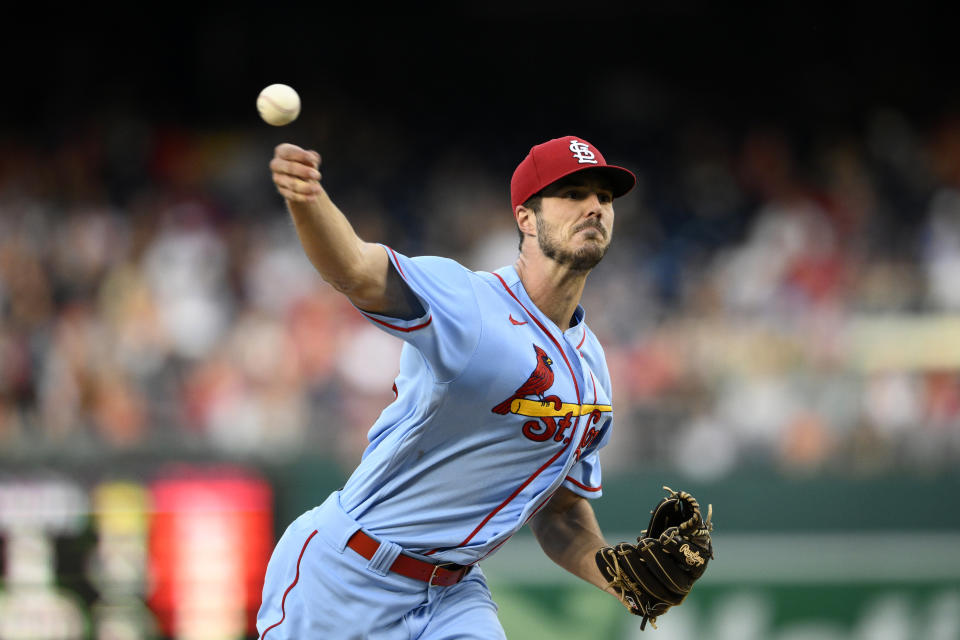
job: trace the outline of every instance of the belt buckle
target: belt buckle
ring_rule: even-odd
[[[460,566],[455,563],[446,562],[434,565],[430,577],[429,582],[430,586],[444,586],[442,585],[434,585],[433,581],[437,574],[439,569],[443,568],[449,571],[455,571],[448,568],[451,566]],[[465,570],[462,566],[459,570],[462,572],[460,578],[456,581],[460,582],[458,581],[464,576]]]

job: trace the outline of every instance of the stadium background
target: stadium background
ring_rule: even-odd
[[[616,444],[604,450],[604,495],[595,508],[611,540],[635,535],[663,484],[688,489],[717,509],[717,559],[686,604],[663,618],[657,639],[960,638],[960,515],[956,508],[960,431],[960,116],[950,16],[925,5],[885,9],[862,1],[822,10],[812,3],[734,9],[692,2],[632,9],[495,3],[462,14],[408,13],[379,19],[310,7],[176,11],[63,9],[42,14],[18,7],[2,46],[5,83],[0,130],[0,638],[242,638],[248,635],[265,557],[285,524],[336,488],[359,458],[368,425],[388,400],[399,344],[368,326],[309,270],[265,169],[275,143],[290,140],[322,151],[326,186],[366,238],[386,241],[407,254],[442,254],[483,270],[512,260],[516,244],[508,202],[509,173],[534,142],[564,134],[582,135],[641,176],[637,191],[618,205],[617,238],[604,264],[591,276],[584,305],[609,357],[617,404]],[[510,638],[639,638],[638,624],[611,600],[550,565],[524,532],[485,565]],[[259,122],[253,105],[258,89],[277,81],[299,90],[305,109],[296,124],[277,130]]]

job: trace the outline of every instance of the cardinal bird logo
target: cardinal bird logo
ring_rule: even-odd
[[[522,399],[528,396],[537,396],[542,403],[553,402],[558,410],[562,403],[557,396],[544,397],[544,393],[554,384],[554,373],[551,367],[553,361],[541,347],[533,345],[536,355],[536,367],[525,382],[508,398],[493,408],[492,412],[503,416],[510,412],[512,402],[516,399]]]

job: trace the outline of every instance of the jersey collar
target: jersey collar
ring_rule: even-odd
[[[539,320],[552,327],[557,327],[557,325],[543,314],[530,298],[525,289],[517,271],[513,265],[509,265],[500,268],[494,273],[498,274],[517,295],[518,297],[527,308],[535,311],[538,315]],[[585,311],[582,305],[578,304],[571,320],[571,326],[560,332],[563,333],[579,327],[585,321]]]

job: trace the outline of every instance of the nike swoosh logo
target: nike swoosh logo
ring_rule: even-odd
[[[527,323],[527,321],[521,321],[515,320],[510,313],[509,318],[509,319],[513,325],[518,325],[516,326],[528,324]]]

